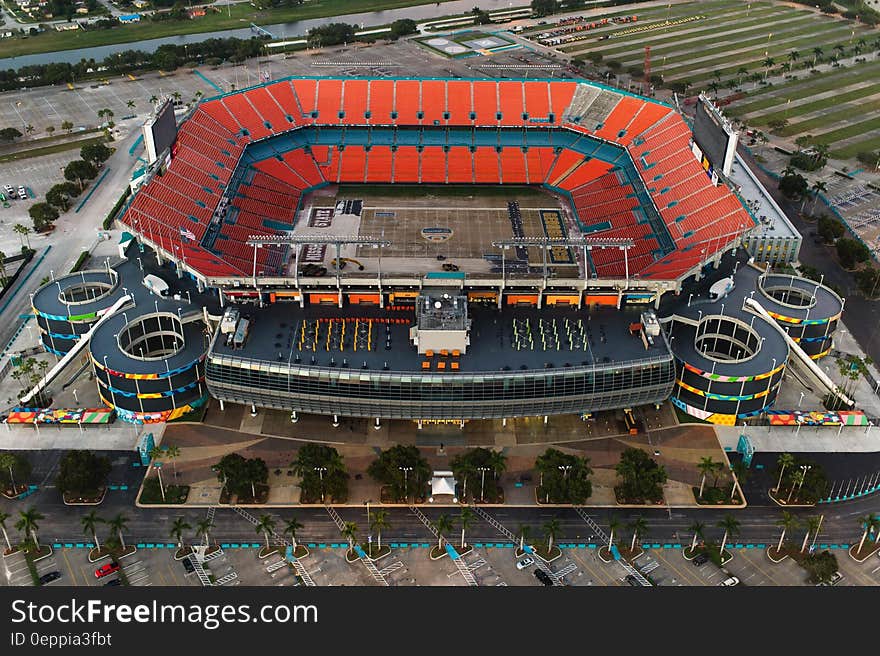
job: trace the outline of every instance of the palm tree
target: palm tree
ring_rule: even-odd
[[[780,472],[778,481],[774,491],[778,492],[779,490],[784,472],[787,467],[793,466],[794,462],[794,456],[789,453],[782,453],[777,460],[777,464],[780,468]],[[786,175],[784,171],[782,175]]]
[[[875,520],[873,514],[870,514],[864,517],[858,519],[860,525],[863,529],[863,533],[858,548],[857,553],[861,553],[862,548],[867,537],[869,532],[871,529]]]
[[[180,450],[178,446],[174,445],[164,447],[164,459],[172,463],[173,471],[175,480],[177,477],[175,459],[180,456]]]
[[[633,532],[633,537],[631,543],[630,551],[634,551],[635,545],[638,535],[646,533],[648,525],[644,518],[640,515],[629,525]]]
[[[29,124],[25,126],[25,131],[28,135],[33,133],[35,129],[33,125]]]
[[[120,513],[111,519],[107,521],[108,526],[115,532],[118,537],[122,550],[125,551],[126,547],[123,535],[123,531],[127,529],[127,524],[128,520],[126,516]]]
[[[749,469],[741,460],[737,460],[730,466],[733,473],[733,480],[731,484],[731,501],[734,497],[736,491],[737,483],[742,491],[742,486],[749,474]]]
[[[765,68],[765,74],[764,78],[766,79],[768,74],[770,70],[775,64],[775,60],[771,57],[767,57],[762,63]]]
[[[620,521],[616,518],[612,516],[609,521],[609,535],[608,550],[610,553],[613,543],[613,539],[615,530],[620,529],[621,525]]]
[[[790,503],[793,493],[796,487],[803,484],[806,474],[804,469],[797,469],[792,473],[791,478],[792,485],[786,500],[786,504]]]
[[[789,512],[783,511],[781,519],[776,524],[782,527],[782,532],[777,547],[777,554],[779,553],[782,547],[786,533],[790,530],[796,528],[799,523],[797,519]]]
[[[38,523],[46,517],[37,511],[33,506],[26,511],[19,511],[19,515],[20,519],[16,522],[15,528],[20,531],[25,535],[25,542],[29,536],[33,541],[37,552],[41,551],[37,535]]]
[[[30,248],[29,237],[30,229],[26,226],[22,224],[16,224],[13,227],[13,232],[19,235],[21,243],[23,237],[24,237],[23,246],[26,245],[29,250]]]
[[[811,205],[811,214],[815,212],[815,205],[817,200],[820,193],[827,193],[827,186],[825,182],[821,180],[818,180],[813,183],[811,190],[812,190],[813,197]]]
[[[723,559],[723,553],[725,549],[728,538],[738,535],[740,523],[733,515],[727,514],[721,522],[719,522],[717,526],[724,529],[724,534],[720,548],[719,554]]]
[[[6,520],[10,518],[10,514],[0,511],[0,529],[3,533],[4,539],[7,545],[7,550],[11,552],[12,548],[11,543],[8,536],[6,524]]]
[[[559,522],[556,518],[552,518],[543,525],[544,534],[547,539],[547,553],[549,558],[552,551],[554,539],[558,534],[560,530],[560,526]]]
[[[707,86],[711,91],[713,95],[717,98],[717,94],[719,87],[719,83],[715,81],[711,81]]]
[[[372,514],[370,525],[371,531],[375,530],[377,534],[377,545],[379,550],[381,551],[381,541],[382,531],[390,527],[387,510],[379,509]]]
[[[196,537],[203,534],[205,541],[205,547],[209,547],[209,533],[214,527],[213,523],[209,518],[205,518],[196,523],[195,531]]]
[[[461,528],[461,538],[460,545],[462,549],[466,546],[465,537],[465,532],[476,518],[475,513],[469,508],[466,507],[462,509],[460,516]]]
[[[746,75],[748,74],[748,69],[745,67],[741,66],[737,71],[736,77],[738,84],[741,82],[741,78]]]
[[[817,46],[812,49],[814,56],[812,66],[814,69],[818,58],[822,56],[824,52],[823,47]]]
[[[93,510],[81,518],[81,524],[83,527],[83,532],[87,535],[91,534],[93,536],[96,547],[100,552],[101,547],[96,532],[97,525],[104,522],[104,520],[97,516],[96,512]]]
[[[71,121],[67,120],[66,120],[61,123],[61,129],[65,130],[69,135],[72,130],[74,126],[74,125]]]
[[[182,516],[178,516],[175,520],[169,533],[170,536],[175,539],[178,545],[178,549],[182,549],[183,545],[182,538],[184,533],[192,529],[190,524],[186,522]]]
[[[788,53],[788,57],[791,62],[795,62],[800,58],[800,54],[797,50],[793,50]]]
[[[698,464],[697,468],[702,474],[699,492],[699,498],[702,498],[705,480],[708,474],[714,470],[716,464],[712,457],[703,457]]]
[[[56,128],[54,126],[50,125],[45,128],[45,130],[50,137],[52,136]]]
[[[807,518],[807,528],[802,545],[800,552],[803,553],[805,550],[811,533],[816,533],[820,527],[821,521],[821,517],[811,516]]]
[[[703,539],[703,532],[705,528],[704,524],[700,522],[695,520],[688,528],[693,532],[694,535],[690,551],[692,554],[696,547],[698,539]]]
[[[531,531],[531,527],[527,525],[519,525],[518,535],[520,536],[520,551],[524,551],[525,541],[529,539]]]
[[[295,516],[285,523],[284,534],[291,536],[291,541],[294,552],[296,551],[297,547],[296,535],[298,530],[304,527],[297,519]]]
[[[0,453],[0,468],[5,469],[9,472],[10,481],[13,493],[14,496],[16,492],[16,486],[14,478],[13,471],[17,463],[17,458],[15,454],[10,452],[3,453]],[[4,254],[0,251],[0,278],[5,278],[5,273],[3,264],[4,260]]]
[[[156,470],[163,502],[165,502],[166,498],[165,491],[161,475],[161,460],[163,456],[163,451],[159,446],[155,446],[149,451],[148,455],[151,461],[151,466]],[[157,466],[156,461],[160,461]]]
[[[136,103],[135,102],[133,99],[131,99],[126,102],[128,108],[134,108]]]
[[[255,532],[264,534],[266,542],[266,551],[268,552],[270,548],[269,540],[269,536],[274,530],[276,522],[269,513],[260,516],[258,522],[255,526]]]
[[[349,544],[349,549],[351,552],[354,548],[354,541],[356,537],[357,531],[357,526],[355,522],[345,522],[341,531],[342,536],[348,540]]]
[[[445,514],[441,514],[435,521],[434,526],[438,534],[438,552],[442,549],[443,534],[446,532],[451,531],[453,527],[453,523],[450,517]]]
[[[158,101],[158,97],[154,94],[155,95],[151,95],[148,102],[155,105]]]

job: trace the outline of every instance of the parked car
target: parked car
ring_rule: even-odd
[[[60,578],[62,573],[59,571],[53,571],[42,575],[39,579],[40,584],[44,585],[49,583]]]
[[[530,557],[526,556],[518,561],[516,564],[517,570],[522,570],[534,564],[534,559]]]
[[[701,553],[696,556],[692,561],[693,564],[698,567],[704,565],[709,559],[705,553]]]
[[[18,195],[21,200],[27,200],[28,198],[28,194],[24,186],[19,186],[18,189]]]
[[[720,583],[719,586],[735,586],[739,584],[740,580],[735,576],[731,576]]]
[[[636,587],[642,586],[638,580],[634,575],[630,574],[628,574],[625,578],[626,582],[631,586]]]
[[[552,578],[548,575],[543,570],[538,568],[534,572],[534,576],[545,586],[553,586],[554,584]]]
[[[107,563],[96,569],[94,574],[96,578],[100,579],[120,570],[120,565],[115,562],[110,562],[112,563]]]
[[[187,575],[195,572],[195,568],[190,558],[184,558],[181,562],[183,566],[186,571]]]
[[[15,190],[11,185],[7,184],[5,186],[4,184],[4,189],[6,196],[10,198],[14,198],[15,196]]]
[[[116,578],[108,581],[104,584],[105,588],[107,586],[121,586],[122,582],[120,578]]]

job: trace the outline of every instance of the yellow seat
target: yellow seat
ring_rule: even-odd
[[[440,371],[441,370],[445,369],[446,365],[446,363],[442,361],[441,361],[437,363],[437,367]]]
[[[425,356],[429,358],[433,357],[434,353],[432,350],[426,350],[425,355]]]
[[[459,368],[459,363],[454,361],[454,362],[451,363],[451,369],[454,370],[458,370]]]
[[[430,369],[431,363],[428,361],[423,361],[422,364],[422,369]]]

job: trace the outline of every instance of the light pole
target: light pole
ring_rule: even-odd
[[[405,500],[409,499],[408,498],[408,473],[413,470],[413,467],[398,466],[398,469],[402,471],[404,475],[404,492]]]
[[[327,471],[327,467],[314,467],[314,470],[318,472],[320,481],[321,490],[321,494],[322,504],[325,500],[325,496],[323,482],[323,473]]]
[[[569,471],[572,467],[572,465],[561,465],[557,467],[559,468],[558,469],[563,472],[563,477],[565,481],[567,479],[567,475]]]
[[[480,498],[482,503],[484,500],[484,487],[485,473],[491,469],[487,467],[479,467],[477,468],[481,473],[481,493]]]
[[[800,397],[798,403],[798,408],[800,408],[805,394],[804,392],[800,392]]]
[[[372,500],[369,499],[365,501],[367,520],[367,526],[369,532],[370,520],[370,504]]]

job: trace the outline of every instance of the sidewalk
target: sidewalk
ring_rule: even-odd
[[[880,452],[880,427],[854,427],[814,426],[793,427],[785,426],[759,426],[747,428],[745,432],[757,452],[823,452],[836,453],[859,452]],[[720,444],[723,448],[735,451],[740,436],[743,432],[743,427],[715,426]]]
[[[144,432],[152,432],[158,444],[166,424],[136,425],[117,421],[113,424],[101,426],[83,426],[81,432],[76,425],[59,425],[43,424],[37,429],[31,426],[0,425],[0,450],[59,450],[86,449],[100,451],[110,451],[128,450],[133,452],[139,436]]]

